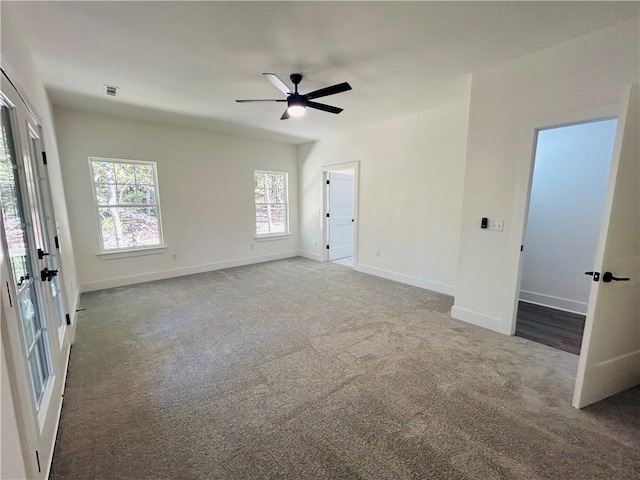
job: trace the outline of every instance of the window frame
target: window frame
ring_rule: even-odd
[[[254,235],[257,240],[290,236],[289,205],[288,172],[256,169],[253,176],[254,208]],[[280,175],[284,176],[284,193],[285,203],[275,203],[275,205],[284,205],[285,213],[285,232],[265,233],[258,233],[257,226],[257,209],[258,205],[267,205],[265,204],[260,204],[256,203],[256,174],[265,174]]]
[[[144,160],[137,160],[89,156],[88,161],[91,180],[92,193],[96,223],[98,231],[99,245],[99,256],[108,256],[121,254],[141,252],[153,250],[165,249],[162,223],[161,206],[161,202],[159,188],[157,162]],[[140,206],[127,204],[122,206],[118,205],[113,206],[107,205],[102,205],[98,203],[94,169],[93,168],[93,162],[103,162],[152,166],[155,195],[155,204],[146,204]],[[100,219],[100,208],[110,207],[121,208],[138,208],[153,205],[157,210],[158,244],[135,247],[128,247],[105,249],[101,222]]]

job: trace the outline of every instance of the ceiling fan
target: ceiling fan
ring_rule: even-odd
[[[272,73],[262,73],[273,85],[283,93],[287,95],[286,99],[259,99],[235,100],[239,103],[256,102],[287,102],[287,108],[280,119],[285,120],[291,117],[299,117],[305,114],[306,107],[312,108],[336,114],[339,114],[344,109],[325,104],[311,101],[313,99],[344,92],[352,89],[349,83],[345,82],[316,90],[306,94],[300,94],[298,91],[298,85],[304,77],[298,73],[291,74],[290,79],[294,86],[293,92],[278,76]]]

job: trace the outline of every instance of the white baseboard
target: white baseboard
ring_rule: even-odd
[[[319,262],[323,260],[321,254],[317,253],[310,252],[304,251],[298,251],[298,256]]]
[[[450,285],[424,279],[396,272],[386,270],[362,264],[358,264],[354,266],[354,270],[360,272],[384,278],[406,284],[445,294],[453,296],[455,292],[455,286]]]
[[[299,256],[300,252],[296,251],[289,251],[280,253],[260,256],[243,258],[216,262],[209,264],[193,266],[129,276],[110,279],[93,282],[84,283],[79,287],[82,293],[112,288],[146,282],[208,272],[228,268],[260,263]]]
[[[454,305],[451,310],[451,317],[455,319],[459,320],[478,326],[500,333],[507,335],[512,335],[511,330],[511,324],[508,325],[499,318],[493,317],[476,312]]]
[[[582,315],[586,315],[588,303],[568,299],[524,290],[521,289],[519,299],[525,302],[548,307]]]

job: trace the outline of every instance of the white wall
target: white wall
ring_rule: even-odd
[[[322,251],[322,205],[323,197],[322,170],[325,166],[359,161],[358,209],[356,213],[357,239],[357,270],[446,293],[452,294],[455,283],[468,113],[468,101],[462,102],[352,131],[336,137],[300,146],[301,249],[306,256],[320,260]]]
[[[584,272],[593,268],[601,228],[617,121],[606,120],[545,130],[539,133],[537,141],[530,203],[528,212],[520,294],[520,299],[585,315],[592,281]]]
[[[518,271],[529,175],[532,156],[533,128],[555,124],[551,119],[557,117],[584,116],[586,110],[618,103],[626,83],[638,80],[640,68],[638,51],[639,39],[639,24],[636,18],[528,55],[502,65],[474,74],[472,82],[466,170],[455,304],[452,313],[454,317],[508,334],[514,332],[514,309],[517,296]],[[485,216],[505,219],[505,232],[491,232],[480,229],[480,219]]]
[[[78,275],[83,291],[105,288],[296,255],[298,250],[297,181],[297,149],[293,146],[212,132],[56,107],[55,114],[65,187],[69,196],[69,215],[78,265]],[[157,162],[164,241],[168,248],[160,254],[106,260],[96,256],[99,248],[98,225],[92,194],[88,160],[89,156],[153,161]],[[291,237],[283,240],[255,242],[254,169],[289,172]]]
[[[47,153],[49,175],[54,211],[58,223],[62,266],[64,273],[64,285],[73,325],[66,332],[60,343],[54,338],[51,352],[53,382],[50,388],[51,400],[43,405],[40,415],[42,422],[41,430],[32,402],[26,362],[22,353],[21,340],[17,332],[19,320],[14,306],[8,305],[5,288],[0,306],[1,315],[3,351],[2,356],[2,478],[20,478],[24,471],[27,478],[44,478],[47,474],[52,456],[62,399],[67,364],[75,327],[75,309],[78,293],[74,258],[54,126],[50,103],[42,83],[34,67],[31,56],[11,18],[3,10],[1,18],[1,36],[2,66],[39,119],[42,127],[44,147]],[[2,284],[9,280],[9,272],[4,258],[0,258]],[[38,473],[35,458],[35,450],[39,451],[42,472]],[[50,332],[56,332],[56,327],[49,322]],[[15,445],[18,436],[22,444]],[[10,371],[14,377],[6,377]],[[20,452],[29,452],[26,457]],[[5,437],[5,425],[8,431]]]

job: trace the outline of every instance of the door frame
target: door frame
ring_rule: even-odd
[[[525,240],[530,200],[537,143],[538,131],[617,118],[619,113],[619,103],[594,108],[576,111],[554,116],[534,118],[527,123],[523,132],[522,150],[520,155],[514,195],[514,205],[511,218],[513,225],[510,231],[509,250],[505,287],[506,299],[504,306],[505,310],[502,317],[511,323],[505,328],[511,336],[515,334],[522,275],[523,254],[521,247]]]
[[[328,207],[327,183],[329,172],[354,168],[354,218],[353,241],[353,267],[355,268],[358,264],[358,242],[358,207],[359,185],[359,161],[327,165],[322,167],[322,214],[321,218],[322,224],[322,247],[321,262],[329,262],[328,250],[326,248],[329,238],[328,223],[327,219]]]
[[[48,333],[49,341],[49,359],[51,370],[48,382],[38,410],[33,394],[19,309],[17,292],[11,270],[7,240],[4,235],[0,235],[0,255],[3,259],[0,275],[2,279],[2,301],[0,306],[2,310],[2,355],[7,366],[10,389],[7,394],[13,396],[14,410],[22,455],[22,461],[28,478],[47,478],[50,470],[60,414],[69,358],[70,341],[73,336],[73,328],[66,328],[60,333],[52,311],[53,306],[51,293],[47,284],[43,287],[38,303],[44,304],[42,309],[43,317],[42,322]],[[4,69],[0,68],[0,91],[10,107],[11,122],[15,144],[18,169],[23,201],[28,205],[26,215],[34,209],[41,211],[42,207],[33,201],[26,184],[27,180],[34,184],[31,188],[44,187],[40,182],[47,181],[45,199],[55,224],[54,210],[47,170],[41,168],[42,154],[46,149],[42,122],[19,87],[11,79]],[[34,272],[39,272],[46,263],[44,259],[37,258],[35,232],[28,231],[28,247],[36,267]],[[30,133],[35,133],[37,137],[35,152],[30,151]],[[66,299],[65,285],[61,285],[62,299]],[[46,212],[42,211],[40,221],[45,221]],[[43,180],[37,170],[47,173]],[[64,261],[58,256],[61,268]],[[0,228],[5,229],[0,218]],[[36,284],[41,285],[39,275]],[[30,169],[29,176],[24,169]]]

